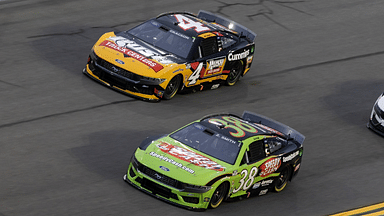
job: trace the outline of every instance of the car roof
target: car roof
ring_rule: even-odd
[[[188,36],[192,37],[196,37],[201,36],[208,33],[216,33],[210,36],[215,36],[219,32],[226,32],[231,33],[237,35],[237,33],[223,26],[217,24],[213,22],[207,22],[199,18],[195,14],[188,12],[169,12],[158,15],[155,19],[157,21],[171,29],[182,32]],[[197,26],[192,25],[195,23],[202,23]],[[186,23],[188,26],[183,25]],[[187,21],[191,20],[191,22]]]
[[[200,120],[200,124],[218,133],[234,139],[234,140],[241,141],[251,137],[262,135],[275,135],[271,130],[265,130],[264,125],[251,123],[242,119],[241,117],[231,114],[217,114],[215,115],[211,115],[205,117]],[[237,133],[238,131],[233,127],[237,127],[238,130],[242,130],[242,133]]]

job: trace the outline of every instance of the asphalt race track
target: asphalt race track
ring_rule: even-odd
[[[331,214],[384,201],[384,156],[384,139],[366,128],[373,103],[384,90],[384,27],[384,1],[380,0],[248,0],[142,1],[122,0],[0,0],[0,177],[0,216],[27,215],[196,215],[197,213],[179,208],[149,196],[131,187],[122,180],[132,153],[146,136],[170,132],[207,114],[229,112],[241,115],[246,110],[262,114],[289,125],[305,135],[303,163],[299,174],[283,192],[222,204],[218,209],[203,212],[198,215],[251,215],[268,216],[273,215],[318,216]],[[144,102],[124,95],[98,84],[82,74],[91,47],[104,32],[125,30],[163,12],[185,10],[196,13],[201,9],[218,13],[242,24],[257,33],[255,58],[251,71],[234,86],[188,94],[178,94],[173,100],[156,103]]]

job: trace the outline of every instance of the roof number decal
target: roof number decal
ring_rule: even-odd
[[[180,14],[176,14],[174,15],[178,22],[179,22],[178,26],[184,30],[188,30],[192,28],[197,32],[209,31],[210,29],[202,24],[201,22],[197,22],[191,19]]]
[[[245,132],[253,133],[257,133],[259,131],[258,130],[250,125],[243,122],[238,119],[231,117],[227,116],[223,116],[222,119],[219,119],[215,118],[209,119],[209,123],[216,124],[221,124],[223,125],[225,129],[230,128],[235,130],[237,132],[229,132],[231,136],[236,137],[236,138],[243,137],[245,136]]]

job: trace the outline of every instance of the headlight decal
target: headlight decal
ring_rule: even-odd
[[[195,185],[184,183],[183,184],[183,190],[184,192],[199,193],[205,193],[209,191],[209,190],[213,188],[210,186],[205,186]]]

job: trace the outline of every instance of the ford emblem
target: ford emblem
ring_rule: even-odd
[[[115,59],[116,62],[120,64],[125,64],[124,61],[123,61],[119,59]]]
[[[164,171],[171,171],[169,169],[163,166],[160,166],[160,170],[161,169]]]

